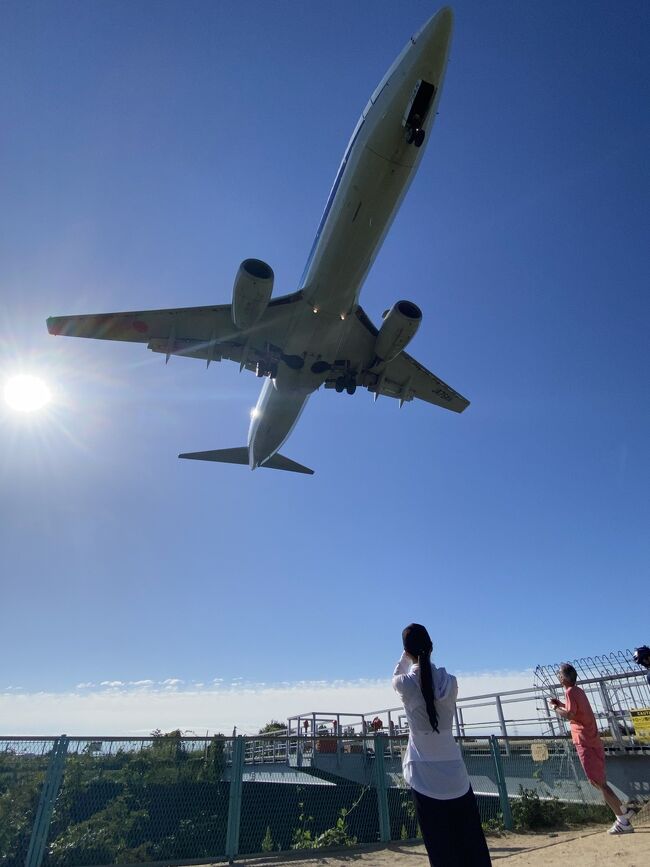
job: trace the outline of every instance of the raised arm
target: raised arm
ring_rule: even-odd
[[[401,697],[404,691],[404,683],[406,675],[408,674],[413,663],[412,660],[405,650],[403,652],[394,670],[392,680],[392,685],[395,690]]]

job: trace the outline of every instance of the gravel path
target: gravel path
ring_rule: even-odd
[[[606,832],[608,826],[590,827],[572,831],[538,834],[522,834],[508,833],[487,838],[494,864],[503,862],[503,867],[565,867],[612,867],[647,867],[650,863],[650,810],[647,806],[635,821],[635,833],[625,836],[609,836]],[[309,858],[294,859],[283,855],[270,858],[239,861],[235,864],[250,867],[278,867],[285,864],[289,867],[383,867],[428,867],[428,861],[423,845],[395,843],[387,847],[365,852],[356,851],[328,856],[322,854]]]

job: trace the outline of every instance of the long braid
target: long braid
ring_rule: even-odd
[[[425,701],[428,716],[432,727],[435,732],[439,732],[437,714],[435,706],[434,697],[431,663],[431,649],[422,651],[418,656],[418,661],[420,672],[420,688]]]

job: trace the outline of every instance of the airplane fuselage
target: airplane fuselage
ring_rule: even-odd
[[[449,53],[452,24],[452,12],[446,7],[432,17],[404,48],[373,93],[356,126],[344,155],[331,191],[300,283],[303,299],[296,307],[284,350],[285,355],[302,354],[305,363],[298,369],[280,362],[276,377],[266,380],[252,415],[248,438],[249,460],[252,469],[263,464],[276,453],[292,431],[310,395],[322,385],[330,365],[339,357],[339,350],[346,336],[349,318],[356,308],[362,286],[422,159],[436,113]],[[431,101],[421,126],[425,143],[409,141],[404,119],[421,82],[434,86]],[[348,359],[353,368],[357,359]]]

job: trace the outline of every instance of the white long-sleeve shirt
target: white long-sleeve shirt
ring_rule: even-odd
[[[438,668],[432,664],[434,699],[438,721],[438,733],[432,728],[420,686],[419,664],[414,665],[404,651],[393,673],[392,685],[402,700],[409,725],[409,741],[403,760],[403,775],[407,784],[421,794],[433,798],[446,800],[461,797],[467,793],[470,783],[460,750],[453,736],[452,727],[458,688],[456,678],[448,674],[444,668]]]

